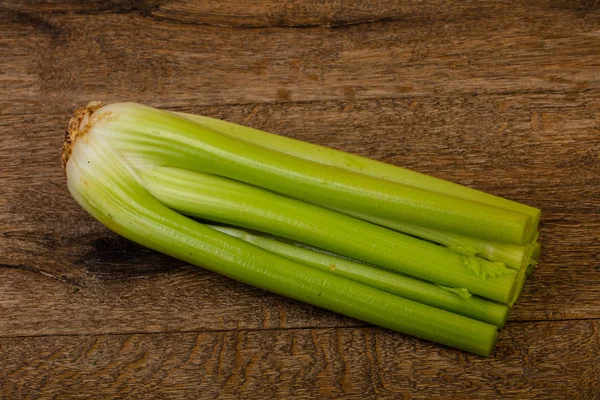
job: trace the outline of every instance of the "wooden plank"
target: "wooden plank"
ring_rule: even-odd
[[[551,1],[545,0],[533,2],[520,0],[510,2],[475,0],[452,3],[441,0],[426,1],[414,0],[399,2],[392,0],[380,0],[372,2],[357,0],[314,2],[299,0],[273,2],[268,0],[255,1],[251,4],[238,0],[231,0],[223,2],[199,2],[192,0],[180,0],[159,4],[151,0],[141,10],[147,17],[172,21],[220,26],[261,27],[307,27],[316,26],[339,27],[377,22],[404,21],[417,25],[437,20],[449,22],[460,20],[467,21],[488,19],[492,16],[519,17],[542,13],[552,18],[558,13],[576,16],[578,20],[594,20],[598,7],[597,3],[588,0],[570,1]]]
[[[578,95],[493,95],[342,102],[324,102],[237,106],[189,107],[181,110],[211,115],[409,167],[543,208],[542,237],[544,248],[541,265],[511,316],[512,321],[587,318],[600,317],[600,186],[597,179],[600,138],[597,122],[600,118],[600,95],[589,92]],[[0,148],[0,222],[0,263],[9,268],[1,268],[3,287],[0,296],[2,314],[10,317],[0,319],[0,333],[6,336],[80,333],[159,332],[180,330],[362,325],[361,323],[256,290],[144,249],[114,235],[88,216],[69,196],[60,167],[58,153],[68,114],[42,115],[33,114],[3,117],[0,126],[4,139]]]
[[[317,329],[270,331],[202,332],[172,334],[45,337],[0,339],[0,393],[6,398],[87,398],[91,396],[105,398],[214,398],[233,399],[296,398],[348,398],[355,399],[398,398],[424,399],[439,398],[516,399],[553,398],[594,399],[600,392],[600,321],[571,321],[567,322],[510,324],[502,334],[495,355],[486,359],[375,328]]]
[[[488,18],[491,14],[502,15],[529,15],[533,9],[549,13],[555,12],[575,14],[579,18],[593,18],[594,11],[599,7],[594,1],[585,0],[573,1],[555,1],[545,0],[534,2],[519,0],[510,2],[498,1],[472,0],[458,3],[451,3],[441,0],[424,1],[414,0],[399,2],[392,0],[380,0],[372,2],[357,0],[314,2],[299,0],[274,1],[270,0],[257,0],[249,3],[241,0],[225,0],[217,2],[199,2],[191,0],[172,0],[168,1],[150,0],[131,1],[125,0],[91,0],[84,3],[76,0],[49,2],[45,0],[33,0],[25,3],[18,0],[7,0],[2,3],[4,8],[15,12],[33,14],[56,12],[61,13],[140,13],[147,18],[162,19],[185,23],[221,26],[250,27],[297,27],[328,26],[337,27],[350,24],[359,24],[395,20],[455,19],[460,18],[477,19]]]
[[[112,13],[143,12],[150,9],[155,8],[159,1],[149,0],[134,1],[126,0],[88,0],[84,2],[77,0],[62,0],[58,1],[38,0],[30,0],[26,2],[18,0],[4,0],[1,7],[6,10],[24,15],[43,13],[89,13],[93,14],[102,13]]]
[[[432,15],[421,18],[391,20],[333,29],[318,26],[307,29],[284,29],[274,28],[246,29],[164,21],[129,13],[76,14],[70,13],[26,13],[4,9],[0,15],[3,58],[0,83],[12,90],[0,92],[1,113],[23,113],[32,108],[39,112],[66,112],[90,100],[133,100],[164,106],[201,105],[328,100],[351,101],[356,99],[397,98],[426,95],[563,92],[575,93],[600,87],[600,77],[597,56],[600,45],[598,9],[593,7],[584,12],[550,7],[526,6],[524,12],[511,13],[512,4],[506,3],[501,14],[492,10],[474,15],[467,13],[448,17]]]
[[[382,0],[375,2],[366,2],[358,0],[320,2],[259,0],[250,3],[239,0],[228,0],[217,2],[198,2],[186,0],[179,0],[164,2],[153,0],[145,0],[133,2],[125,0],[91,0],[84,3],[74,0],[55,2],[35,0],[24,3],[17,0],[7,0],[2,3],[5,8],[16,12],[33,14],[54,12],[88,13],[141,13],[148,18],[166,19],[188,23],[227,26],[252,27],[268,27],[272,26],[291,27],[304,27],[314,25],[331,25],[338,26],[343,24],[404,18],[409,18],[415,14],[424,16],[436,11],[442,16],[460,14],[466,11],[489,9],[494,4],[485,4],[479,1],[473,1],[453,7],[442,1],[425,2],[411,1],[400,4],[391,0]]]
[[[57,334],[90,334],[208,330],[263,329],[309,327],[362,326],[366,324],[294,301],[273,295],[196,268],[181,266],[174,268],[172,260],[158,255],[147,259],[140,269],[140,259],[130,264],[121,264],[121,270],[126,276],[115,277],[114,266],[108,265],[110,278],[84,271],[87,276],[82,287],[62,282],[44,275],[13,268],[0,268],[0,278],[2,282],[0,335],[9,337]],[[155,268],[161,263],[166,272],[159,273],[147,270]],[[136,259],[136,255],[124,253],[125,257]],[[56,274],[52,271],[46,274]]]

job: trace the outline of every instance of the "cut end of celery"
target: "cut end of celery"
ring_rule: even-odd
[[[490,357],[495,348],[497,341],[498,335],[498,331],[495,331],[493,335],[493,339],[490,341],[490,345],[489,346],[481,355],[485,357]]]
[[[523,261],[520,269],[526,269],[526,276],[529,277],[533,274],[534,270],[537,265],[540,254],[541,247],[540,243],[536,241],[528,246],[527,247],[527,254]]]
[[[63,146],[61,154],[61,162],[63,170],[66,175],[66,165],[72,153],[74,145],[77,139],[85,134],[89,128],[89,124],[88,123],[93,113],[104,105],[102,102],[96,101],[92,101],[87,104],[87,106],[76,110],[71,118],[66,132],[64,137]]]
[[[532,245],[532,250],[529,262],[526,268],[526,273],[527,277],[528,277],[532,276],[538,263],[538,262],[540,255],[541,249],[541,245],[538,241]]]
[[[535,244],[534,242],[533,249],[531,255],[531,259],[537,262],[539,260],[541,253],[541,243],[537,242]]]

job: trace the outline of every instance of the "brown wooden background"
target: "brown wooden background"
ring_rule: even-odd
[[[499,398],[599,399],[600,395],[600,4],[598,0],[441,1],[363,1],[231,0],[223,1],[161,0],[27,1],[5,0],[0,5],[0,396],[7,398],[342,398]],[[412,168],[542,208],[542,262],[501,334],[495,355],[486,359],[381,329],[239,284],[139,247],[117,237],[84,213],[69,196],[59,162],[61,139],[71,112],[91,100],[118,101],[131,100],[165,108],[214,116]]]

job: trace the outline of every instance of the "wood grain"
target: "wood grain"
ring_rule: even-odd
[[[428,95],[553,92],[572,93],[599,88],[600,84],[596,53],[600,40],[596,34],[600,23],[600,10],[595,6],[584,12],[568,9],[535,6],[535,2],[522,2],[513,10],[512,2],[499,9],[447,16],[434,13],[419,19],[402,19],[346,26],[339,30],[317,26],[305,29],[219,27],[149,18],[137,13],[36,13],[3,9],[0,34],[4,49],[10,56],[10,68],[3,68],[0,80],[12,90],[0,93],[0,106],[3,113],[22,113],[31,108],[43,112],[68,112],[91,99],[112,101],[128,99],[163,106],[170,106],[392,98]],[[412,11],[421,9],[415,4]]]
[[[380,0],[367,2],[359,0],[312,1],[302,0],[257,0],[250,3],[240,0],[225,0],[217,2],[199,2],[191,0],[91,0],[84,2],[76,0],[51,1],[43,0],[31,0],[25,3],[19,0],[6,0],[2,3],[5,9],[25,14],[72,13],[84,14],[111,13],[125,13],[140,14],[147,18],[169,20],[174,22],[225,27],[258,28],[270,27],[309,28],[316,26],[335,27],[401,20],[409,20],[417,23],[434,20],[467,19],[483,19],[495,14],[502,16],[510,15],[522,18],[535,10],[552,16],[553,12],[571,13],[578,18],[593,18],[598,5],[596,0],[546,0],[534,2],[519,0],[513,2],[474,0],[452,4],[442,0],[423,1],[419,0],[409,0],[400,3],[392,0]]]
[[[420,399],[443,398],[510,398],[595,399],[600,391],[598,355],[600,351],[600,324],[596,321],[570,321],[511,325],[504,332],[494,358],[485,359],[374,328],[308,329],[299,330],[206,332],[188,333],[16,338],[0,340],[3,357],[0,363],[0,394],[15,398],[84,398],[91,393],[100,398],[183,398],[262,399],[266,398],[325,399],[349,398],[354,399],[405,398]]]
[[[0,6],[0,244],[0,397],[13,398],[266,398],[597,398],[600,391],[600,182],[600,4],[597,0],[434,1],[223,1],[155,0],[27,1],[4,0]],[[80,209],[69,196],[59,162],[60,142],[71,112],[92,99],[108,101],[133,100],[168,109],[205,114],[397,164],[539,207],[544,211],[540,237],[544,245],[541,263],[512,313],[493,358],[485,359],[377,328],[246,286],[139,247],[109,232]]]

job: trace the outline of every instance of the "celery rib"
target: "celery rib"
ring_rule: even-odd
[[[353,154],[267,132],[222,120],[194,114],[175,112],[174,114],[184,117],[192,121],[237,139],[307,160],[326,165],[343,169],[357,173],[383,179],[477,202],[529,215],[532,219],[531,231],[533,235],[537,230],[541,214],[539,209],[461,185],[408,169],[374,160]]]
[[[515,271],[505,268],[502,276],[484,280],[469,271],[464,257],[445,248],[333,211],[285,197],[256,187],[222,177],[168,167],[157,167],[150,169],[138,169],[148,191],[163,204],[186,215],[260,231],[308,244],[421,279],[454,287],[463,287],[475,294],[507,304],[512,297],[516,275]],[[477,258],[475,262],[485,265],[492,263]]]
[[[494,325],[500,328],[504,326],[509,312],[509,307],[473,296],[464,297],[463,291],[452,288],[442,288],[436,285],[386,271],[338,257],[321,253],[266,237],[251,234],[243,230],[219,226],[210,226],[214,229],[253,244],[273,253],[297,262],[326,271],[398,296],[425,304]]]
[[[409,185],[506,209],[527,214],[532,217],[532,230],[537,230],[541,213],[539,209],[437,178],[406,169],[337,150],[301,141],[221,120],[199,115],[175,112],[175,114],[234,138],[307,160],[358,173]],[[530,263],[531,244],[521,246],[508,243],[489,241],[432,228],[379,217],[368,213],[362,214],[339,208],[337,211],[402,232],[454,248],[462,246],[474,248],[477,255],[490,261],[498,261],[518,271],[522,265]]]
[[[365,215],[341,209],[336,209],[336,211],[385,227],[446,246],[452,250],[467,255],[476,255],[487,260],[501,262],[512,269],[519,270],[522,266],[530,263],[534,244],[524,246],[520,246],[512,244],[485,241],[474,238],[447,232],[390,220],[369,215]]]
[[[98,124],[102,126],[103,135],[114,142],[115,148],[127,153],[125,149],[120,149],[120,131],[135,131],[137,144],[161,142],[161,147],[170,152],[163,157],[155,151],[146,158],[155,164],[177,167],[215,174],[242,181],[311,203],[337,208],[348,208],[354,212],[372,214],[381,217],[492,240],[503,241],[520,245],[530,242],[535,232],[531,215],[505,209],[365,175],[317,163],[238,140],[170,113],[130,103],[108,105],[99,110]],[[120,114],[118,118],[111,118],[111,114]],[[138,154],[144,150],[133,151]],[[172,155],[175,149],[177,156]]]

